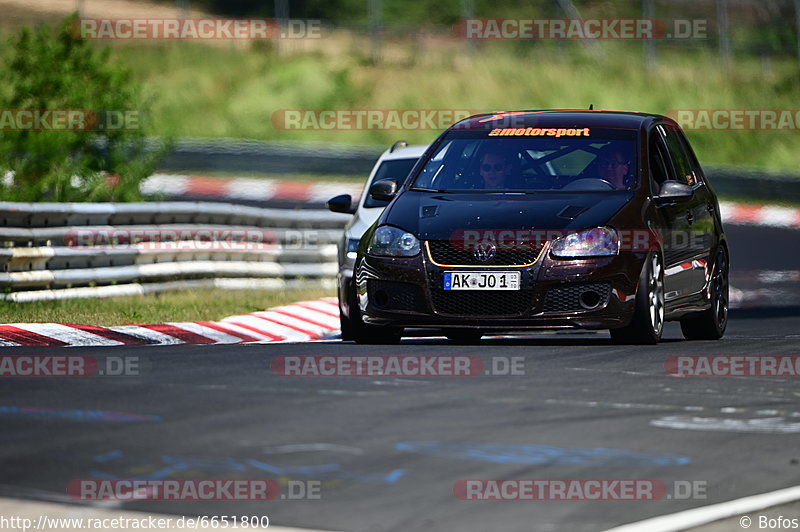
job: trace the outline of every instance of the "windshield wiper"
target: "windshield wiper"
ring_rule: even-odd
[[[447,192],[446,190],[442,189],[435,189],[420,187],[414,187],[416,188],[412,188],[412,190],[417,191],[428,192],[443,193]]]

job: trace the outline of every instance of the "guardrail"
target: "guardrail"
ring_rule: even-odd
[[[377,146],[314,142],[263,141],[245,139],[181,139],[176,142],[172,150],[159,165],[159,171],[195,171],[252,172],[282,174],[354,175],[366,177],[377,159],[387,147]]]
[[[223,172],[231,174],[246,172],[270,173],[282,175],[301,174],[329,175],[333,174],[358,176],[365,179],[381,152],[388,147],[308,142],[285,142],[225,139],[187,139],[177,141],[174,149],[159,165],[159,170],[171,172]],[[754,168],[744,168],[709,164],[702,166],[718,193],[724,196],[766,201],[787,201],[800,202],[800,174]]]
[[[305,281],[330,281],[337,272],[336,243],[349,216],[324,211],[271,209],[216,203],[194,202],[154,202],[131,204],[0,203],[0,241],[4,245],[0,250],[0,282],[6,300],[23,301],[77,297],[98,297],[202,286],[208,286],[211,280],[215,286],[265,287],[293,286]]]
[[[789,202],[800,203],[800,175],[776,171],[765,171],[764,169],[727,166],[707,165],[704,169],[717,193],[723,196],[742,199],[771,202]]]

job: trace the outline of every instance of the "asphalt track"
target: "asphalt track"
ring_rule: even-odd
[[[128,347],[68,349],[69,354],[139,357],[140,376],[75,378],[8,378],[0,382],[0,496],[63,501],[67,484],[74,479],[99,477],[264,478],[319,481],[319,500],[278,500],[266,502],[125,502],[119,509],[186,515],[268,515],[272,524],[330,530],[377,531],[426,530],[594,531],[655,516],[797,485],[800,478],[800,389],[796,379],[767,377],[673,377],[665,370],[664,361],[672,355],[797,355],[800,338],[800,299],[792,282],[768,287],[781,295],[781,307],[769,301],[732,312],[727,335],[720,342],[685,342],[676,324],[669,324],[662,344],[652,347],[611,347],[607,334],[546,334],[517,339],[487,339],[479,346],[458,346],[441,339],[407,339],[399,346],[361,346],[338,341],[269,345]],[[287,377],[274,374],[269,363],[280,355],[478,355],[489,368],[495,360],[522,357],[525,375],[485,375],[457,378]],[[457,480],[505,478],[568,479],[656,479],[675,497],[652,501],[461,501],[452,494]],[[746,292],[764,290],[763,279],[747,272],[795,270],[800,262],[800,231],[730,226],[734,286]],[[675,482],[682,486],[689,480],[705,487],[705,498],[676,499]],[[7,348],[1,354],[62,354],[63,348]],[[155,417],[126,422],[120,413]]]

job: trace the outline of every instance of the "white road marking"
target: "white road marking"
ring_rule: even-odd
[[[685,430],[708,431],[743,433],[756,433],[789,434],[800,433],[800,422],[788,422],[782,417],[751,419],[740,419],[705,417],[675,416],[666,416],[650,422],[651,426],[662,428]]]
[[[605,532],[676,532],[739,515],[757,511],[794,501],[800,500],[800,486],[795,486],[788,488],[743,498],[666,515],[656,517],[606,530]]]
[[[366,454],[363,449],[356,447],[326,443],[305,443],[301,444],[290,444],[263,448],[263,452],[270,454],[288,454],[302,452],[339,452],[348,454],[359,455]]]

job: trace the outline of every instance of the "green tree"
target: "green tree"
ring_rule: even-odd
[[[134,201],[140,199],[139,185],[153,170],[155,164],[166,148],[147,141],[145,103],[141,86],[134,82],[130,70],[111,61],[110,49],[79,38],[75,33],[77,14],[63,20],[55,32],[45,25],[35,29],[24,28],[10,37],[2,55],[4,65],[0,75],[3,87],[0,95],[0,176],[5,175],[0,188],[4,201]],[[43,118],[39,124],[30,122],[32,114],[19,111],[29,111]]]

